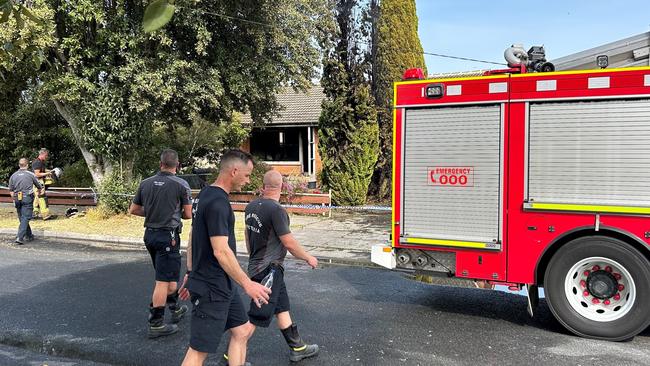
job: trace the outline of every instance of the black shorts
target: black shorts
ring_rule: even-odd
[[[229,299],[225,299],[220,296],[212,294],[205,296],[200,296],[196,294],[192,294],[191,301],[193,305],[190,330],[190,347],[197,351],[207,353],[216,353],[219,345],[222,335],[226,330],[246,324],[248,320],[243,302],[236,287],[233,287],[233,296]]]
[[[144,238],[145,245],[151,257],[153,266],[156,272],[155,277],[156,281],[169,282],[178,282],[180,274],[181,265],[180,244],[180,237],[177,230],[164,230],[152,229],[146,228]]]
[[[284,312],[290,311],[290,303],[283,276],[283,268],[280,266],[273,266],[276,270],[274,276],[273,284],[271,289],[272,291],[268,304],[263,304],[260,309],[255,302],[251,299],[250,308],[248,314],[251,323],[259,327],[268,327],[270,324],[274,315]],[[271,267],[268,268],[251,278],[254,281],[259,283],[270,271]]]

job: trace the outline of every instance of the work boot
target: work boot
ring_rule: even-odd
[[[150,309],[148,335],[149,338],[155,338],[170,335],[175,333],[178,331],[178,327],[174,324],[164,324],[164,316],[165,306],[160,307],[150,307]]]
[[[297,326],[293,323],[291,326],[281,331],[290,349],[290,361],[297,362],[305,358],[311,357],[317,355],[319,351],[318,345],[314,344],[310,345],[305,343],[301,338],[298,332]]]
[[[166,303],[171,313],[171,321],[174,323],[178,323],[184,316],[188,312],[188,307],[185,305],[178,306],[178,294],[177,292],[172,295],[168,295],[167,298]]]
[[[218,366],[229,366],[228,359],[227,353],[226,355],[224,352],[222,359],[219,361]],[[245,362],[243,366],[252,366],[251,363],[247,362]]]

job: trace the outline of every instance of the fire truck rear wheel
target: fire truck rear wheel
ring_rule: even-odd
[[[590,236],[576,239],[566,244],[555,253],[546,269],[544,286],[547,303],[557,320],[571,332],[584,337],[614,341],[620,341],[630,339],[647,328],[650,324],[650,262],[636,249],[624,242],[613,238],[598,236]]]

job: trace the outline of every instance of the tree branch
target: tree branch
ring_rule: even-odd
[[[103,178],[106,171],[111,168],[110,164],[101,164],[99,157],[88,150],[83,141],[82,132],[78,121],[62,102],[54,100],[55,107],[59,113],[68,123],[72,131],[73,136],[86,162],[95,184],[99,184]]]

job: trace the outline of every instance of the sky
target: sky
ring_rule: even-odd
[[[508,1],[452,0],[416,0],[420,41],[425,52],[429,52],[505,63],[502,52],[512,44],[523,44],[526,51],[532,45],[544,45],[547,59],[551,60],[631,36],[650,31],[650,0],[629,0],[620,2],[596,0],[587,1],[583,0]],[[501,66],[424,55],[429,74],[450,72],[500,68]]]

